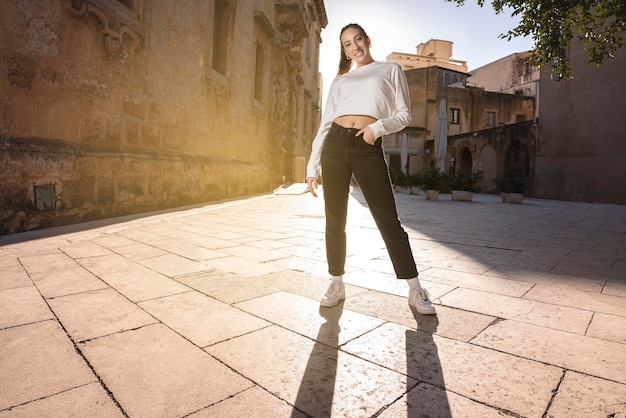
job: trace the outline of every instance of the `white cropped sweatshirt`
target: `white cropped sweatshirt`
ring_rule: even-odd
[[[365,115],[373,117],[378,120],[369,125],[374,134],[375,138],[400,131],[409,124],[411,119],[410,108],[410,101],[407,81],[401,66],[394,62],[382,62],[374,61],[335,78],[331,85],[319,129],[312,145],[312,151],[307,167],[307,177],[317,177],[320,170],[320,161],[324,142],[334,120],[340,116],[351,115]]]

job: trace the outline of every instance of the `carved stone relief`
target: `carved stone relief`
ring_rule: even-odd
[[[272,76],[273,96],[271,110],[271,122],[272,126],[271,149],[280,161],[279,173],[281,177],[290,180],[292,169],[291,165],[295,148],[295,140],[297,136],[297,129],[296,125],[300,104],[298,95],[299,87],[298,79],[302,79],[300,72],[303,67],[301,50],[304,38],[308,37],[305,20],[306,12],[297,1],[292,3],[281,3],[276,5],[276,20],[277,28],[275,40],[275,56],[273,60]]]
[[[82,18],[86,16],[90,13],[97,17],[101,25],[99,32],[105,49],[111,57],[119,56],[120,60],[123,62],[133,53],[136,48],[145,46],[145,37],[139,21],[135,12],[119,2],[103,0],[67,0],[67,10],[74,18]]]

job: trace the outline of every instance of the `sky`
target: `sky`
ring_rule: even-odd
[[[323,79],[323,106],[331,83],[335,77],[339,61],[340,42],[339,44],[340,29],[349,23],[359,23],[369,35],[372,45],[370,51],[376,61],[385,61],[390,52],[399,52],[416,54],[418,45],[432,39],[453,41],[452,59],[466,61],[469,71],[475,69],[513,53],[532,49],[534,44],[532,38],[515,38],[509,41],[498,36],[518,26],[520,18],[511,16],[511,10],[496,15],[489,0],[482,8],[478,6],[476,0],[466,0],[465,5],[460,7],[453,3],[442,0],[324,0],[328,21],[328,25],[321,31],[322,43],[320,47],[320,69]]]

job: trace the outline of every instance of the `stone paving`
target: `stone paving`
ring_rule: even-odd
[[[395,280],[385,247],[357,188],[351,194],[348,231],[347,298],[338,308],[320,309],[318,301],[329,283],[325,263],[323,200],[303,195],[270,195],[0,237],[0,417],[374,417],[624,417],[626,413],[626,206],[527,199],[520,205],[503,204],[497,195],[474,195],[474,202],[454,202],[445,194],[437,201],[426,201],[423,195],[396,194],[399,212],[412,243],[423,286],[429,290],[437,308],[437,317],[422,316],[408,308],[406,283]]]

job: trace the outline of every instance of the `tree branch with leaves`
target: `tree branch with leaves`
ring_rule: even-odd
[[[581,40],[589,63],[600,65],[607,59],[613,59],[617,50],[623,46],[626,39],[626,0],[492,0],[491,4],[497,14],[503,13],[509,9],[512,10],[512,16],[519,16],[521,20],[518,26],[499,36],[500,38],[509,40],[513,38],[531,36],[535,44],[530,64],[542,69],[546,64],[550,64],[557,79],[567,79],[573,76],[570,62],[565,52],[575,36]],[[462,6],[466,0],[445,0]],[[482,7],[486,0],[477,0],[477,4]]]

